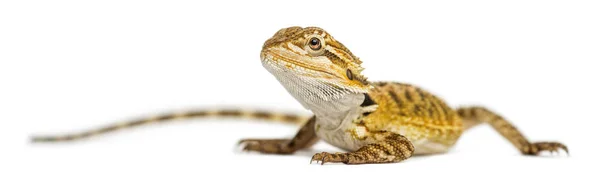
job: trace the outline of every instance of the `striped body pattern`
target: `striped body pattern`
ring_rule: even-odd
[[[240,141],[245,151],[253,151],[269,154],[291,154],[298,150],[312,147],[319,139],[349,152],[337,153],[320,152],[313,155],[310,162],[357,164],[382,163],[391,163],[403,161],[414,155],[443,153],[449,150],[457,141],[463,132],[479,124],[487,124],[491,126],[524,155],[537,155],[543,151],[555,152],[561,150],[568,152],[567,146],[559,142],[531,142],[511,123],[503,117],[483,107],[470,107],[452,108],[439,98],[423,89],[407,84],[391,82],[369,82],[362,73],[364,69],[361,65],[362,61],[340,42],[323,29],[316,27],[299,27],[295,26],[281,29],[265,42],[260,54],[260,62],[302,106],[314,114],[308,115],[286,114],[270,111],[224,109],[220,110],[200,110],[184,112],[178,112],[119,123],[78,133],[58,136],[32,137],[34,142],[72,141],[126,128],[179,119],[191,119],[217,116],[222,117],[255,119],[302,125],[293,138],[261,139],[244,139]]]
[[[464,131],[478,124],[486,123],[490,125],[524,154],[535,155],[542,151],[557,151],[561,149],[568,152],[567,147],[560,142],[530,142],[509,122],[502,117],[484,108],[478,107],[466,107],[454,109],[432,94],[412,85],[389,82],[370,82],[361,73],[364,68],[361,65],[362,61],[347,48],[323,29],[316,27],[288,27],[280,30],[265,42],[261,55],[263,65],[304,107],[315,113],[315,122],[307,124],[303,127],[315,127],[314,136],[350,152],[344,153],[316,153],[311,160],[323,163],[332,163],[339,162],[349,164],[382,163],[398,162],[409,158],[414,154],[429,154],[446,152],[458,139]],[[265,142],[261,148],[274,147],[273,143]],[[290,147],[284,141],[276,145],[281,148]],[[263,149],[250,149],[265,153],[274,153]]]
[[[416,153],[423,154],[444,152],[456,142],[462,133],[463,130],[462,121],[458,114],[440,99],[429,93],[417,87],[406,84],[387,82],[376,82],[372,90],[368,94],[378,106],[377,110],[362,117],[358,118],[355,122],[359,126],[363,126],[370,131],[390,131],[402,135],[406,137],[415,144]]]

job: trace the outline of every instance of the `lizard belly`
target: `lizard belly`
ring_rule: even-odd
[[[316,125],[316,133],[321,139],[330,144],[339,148],[343,149],[347,151],[355,151],[364,146],[368,144],[373,142],[373,140],[366,138],[368,131],[364,126],[355,126],[350,130],[346,129],[330,130],[326,130],[319,127],[319,125]],[[434,154],[447,152],[451,146],[446,144],[441,143],[431,139],[425,138],[418,138],[412,137],[406,133],[400,132],[394,132],[402,135],[407,136],[415,148],[414,155]]]
[[[426,139],[423,139],[419,140],[410,141],[412,142],[415,149],[414,154],[417,155],[431,154],[442,153],[447,152],[450,147],[450,146],[437,142]]]
[[[400,127],[390,127],[386,129],[392,132],[402,135],[406,137],[410,140],[413,145],[415,149],[414,154],[417,155],[429,154],[442,153],[446,152],[450,149],[452,145],[439,142],[441,139],[431,135],[427,136],[422,133],[427,133],[431,131],[423,130],[416,132],[414,127],[402,126]]]

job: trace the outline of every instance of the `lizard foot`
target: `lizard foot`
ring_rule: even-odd
[[[327,162],[332,163],[357,164],[380,163],[386,163],[399,162],[408,158],[411,157],[414,151],[414,147],[410,141],[405,137],[401,135],[390,132],[380,132],[378,136],[382,140],[364,146],[355,151],[346,153],[330,153],[324,152],[315,154],[312,158],[310,164],[314,161],[321,162],[322,165]]]
[[[320,161],[321,165],[322,165],[327,162],[330,163],[349,163],[349,161],[350,157],[354,158],[354,156],[351,156],[347,153],[331,153],[324,152],[320,153],[316,153],[315,156],[314,154],[310,162],[312,164],[313,161],[316,161],[318,164]]]
[[[565,151],[568,155],[569,153],[568,149],[564,144],[557,142],[537,142],[529,145],[529,148],[527,152],[524,152],[524,154],[529,155],[538,155],[540,152],[545,151],[549,151],[552,153],[557,152],[561,149]]]
[[[287,144],[291,141],[288,139],[241,139],[238,144],[243,145],[243,150],[246,151],[255,151],[268,154],[289,154],[293,153],[294,150],[290,149],[289,145]]]

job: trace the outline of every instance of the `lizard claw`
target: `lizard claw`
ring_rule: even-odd
[[[526,154],[533,155],[538,155],[540,152],[544,151],[548,151],[553,155],[554,152],[559,152],[559,150],[563,150],[564,151],[569,155],[569,151],[567,147],[563,144],[558,142],[537,142],[530,145],[530,149],[529,152],[524,153]]]
[[[312,165],[313,161],[316,161],[318,164],[320,159],[321,160],[323,156],[321,154],[323,153],[317,153],[313,155],[310,161],[310,165],[311,163]]]
[[[239,141],[238,141],[237,145],[242,147],[242,150],[245,151],[250,151],[250,146],[251,148],[253,144],[254,145],[259,144],[255,141],[257,140],[249,139],[243,139]]]
[[[347,155],[346,157],[344,153],[336,153],[332,154],[332,153],[323,152],[321,153],[316,153],[311,159],[310,163],[312,164],[313,161],[315,161],[318,163],[320,162],[321,166],[322,165],[325,163],[347,163]]]

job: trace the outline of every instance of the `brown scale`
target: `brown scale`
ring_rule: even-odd
[[[468,128],[476,125],[482,123],[486,123],[490,125],[499,133],[506,139],[510,141],[522,154],[529,155],[538,155],[540,152],[545,151],[556,152],[561,149],[568,153],[568,148],[564,144],[557,142],[533,142],[528,141],[518,129],[512,124],[508,121],[502,117],[487,109],[482,107],[465,107],[457,109],[458,113],[462,116],[466,123],[469,123]]]
[[[491,126],[525,155],[536,155],[543,151],[549,151],[553,152],[562,149],[568,153],[567,147],[559,142],[531,142],[513,125],[502,117],[482,107],[467,107],[452,109],[443,101],[430,93],[412,85],[390,82],[374,82],[373,87],[365,96],[365,100],[360,106],[366,108],[378,105],[375,111],[367,111],[354,121],[354,128],[345,128],[351,131],[353,139],[368,142],[365,146],[347,153],[316,153],[311,160],[323,163],[330,162],[336,162],[349,164],[382,163],[398,162],[410,158],[416,150],[411,140],[425,139],[449,146],[454,145],[462,132],[482,123],[486,123]],[[140,119],[73,134],[43,137],[33,137],[33,142],[71,141],[132,127],[177,119],[188,119],[211,116],[258,119],[285,122],[283,123],[304,124],[293,138],[277,139],[244,139],[239,142],[244,145],[244,150],[255,151],[271,154],[291,154],[298,150],[310,147],[319,139],[315,131],[316,117],[309,118],[293,115],[257,111],[223,110],[216,111],[211,110],[162,115],[160,116]],[[332,47],[337,54],[330,52],[326,52],[322,55],[332,61],[331,68],[348,68],[341,77],[347,76],[349,82],[360,82],[347,84],[354,87],[366,88],[369,83],[362,74],[361,60],[355,56],[341,43],[334,39],[322,29],[315,27],[289,27],[278,31],[275,35],[264,43],[261,57],[265,56],[265,50],[277,47],[288,49],[287,44],[292,44],[302,48],[311,34],[325,35],[322,42]],[[301,61],[288,58],[286,60],[298,62]]]
[[[378,82],[372,84],[376,87],[370,91],[367,99],[371,100],[379,106],[375,112],[369,113],[355,122],[359,125],[367,127],[368,132],[372,134],[365,138],[355,138],[359,139],[370,139],[372,143],[352,152],[342,153],[330,153],[324,152],[315,154],[312,158],[311,162],[356,164],[375,163],[386,163],[399,162],[409,158],[413,155],[415,149],[410,139],[427,138],[434,141],[451,146],[456,142],[464,130],[481,123],[488,123],[507,139],[525,155],[536,155],[542,151],[549,151],[553,152],[563,149],[568,153],[567,146],[557,142],[541,142],[531,143],[511,124],[501,117],[481,107],[461,108],[454,110],[437,97],[419,88],[405,84],[389,82]],[[256,151],[271,154],[289,154],[301,149],[309,147],[315,143],[318,138],[314,132],[314,120],[305,124],[293,139],[248,139],[240,142],[246,144],[244,150]],[[417,132],[404,135],[389,131],[397,127],[404,127],[411,128]],[[366,100],[364,104],[369,104]]]
[[[374,143],[366,145],[355,151],[346,153],[330,153],[324,152],[315,154],[311,160],[311,164],[314,160],[323,164],[327,162],[334,163],[338,162],[348,164],[384,163],[397,162],[410,158],[414,151],[414,147],[406,137],[395,133],[383,131],[385,132],[376,132],[373,137],[378,139]]]
[[[32,142],[52,142],[71,141],[78,140],[107,133],[130,128],[157,123],[181,119],[190,119],[210,117],[233,118],[243,118],[278,122],[299,125],[306,123],[309,119],[308,117],[296,114],[288,114],[264,111],[250,111],[231,109],[219,109],[215,110],[205,110],[191,111],[179,113],[173,113],[155,116],[156,117],[151,117],[141,118],[119,123],[111,124],[106,126],[77,133],[52,136],[35,136],[31,138]]]
[[[371,97],[379,107],[376,111],[358,121],[362,123],[371,131],[391,131],[395,132],[404,131],[404,136],[411,140],[428,139],[450,146],[454,144],[459,137],[463,130],[462,123],[459,116],[442,101],[433,95],[419,88],[405,84],[389,82],[378,82],[374,84],[375,88],[369,93]]]
[[[256,151],[264,153],[279,154],[289,154],[293,153],[298,150],[309,147],[313,145],[319,140],[316,134],[314,128],[316,119],[314,116],[304,124],[297,133],[292,139],[243,139],[238,143],[244,145],[243,150],[250,151]]]

